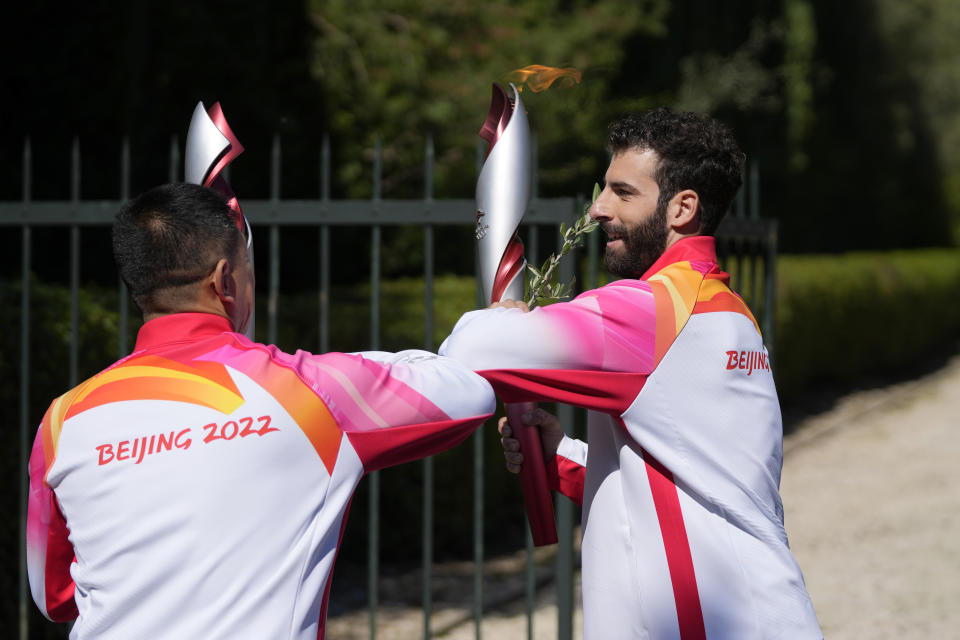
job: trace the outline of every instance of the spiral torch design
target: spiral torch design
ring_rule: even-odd
[[[237,198],[222,175],[223,170],[245,150],[225,120],[219,101],[206,110],[202,102],[198,102],[191,119],[186,141],[185,164],[185,181],[211,188],[222,195],[233,212],[237,226],[246,239],[247,252],[252,266],[253,258],[252,229],[243,213]],[[253,340],[255,319],[252,309],[246,332],[247,337]]]
[[[494,84],[490,110],[479,135],[489,143],[488,154],[481,170],[476,189],[477,215],[477,235],[483,292],[486,302],[491,303],[504,299],[523,300],[526,263],[523,253],[524,249],[517,232],[529,200],[531,175],[530,132],[525,110],[516,86],[510,84],[510,96],[498,85]],[[506,414],[525,457],[521,475],[521,484],[533,541],[537,547],[552,544],[558,540],[551,495],[548,485],[538,429],[523,424],[520,416],[536,407],[533,402],[505,404]]]
[[[510,96],[499,85],[494,84],[490,110],[479,135],[489,143],[488,154],[481,170],[476,189],[477,215],[477,234],[482,283],[485,300],[490,303],[506,298],[523,301],[526,264],[523,254],[523,245],[517,234],[518,229],[529,200],[531,171],[530,162],[530,131],[524,107],[516,87],[510,84]]]

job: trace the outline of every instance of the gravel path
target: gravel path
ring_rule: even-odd
[[[905,640],[960,636],[960,555],[960,366],[960,355],[939,370],[918,380],[845,396],[830,410],[800,422],[784,444],[785,459],[781,485],[788,534],[827,639]],[[474,640],[476,632],[470,612],[471,575],[468,563],[460,567],[437,567],[438,573],[462,574],[455,582],[463,592],[463,605],[436,603],[431,624],[438,637],[454,640]],[[484,616],[481,637],[496,640],[526,638],[527,623],[521,588],[518,600],[499,607]],[[378,639],[422,638],[423,614],[417,606],[382,607],[378,615]],[[523,556],[491,560],[486,570],[485,594],[517,589]],[[557,615],[553,583],[538,589],[533,626],[536,640],[557,638]],[[368,638],[367,612],[363,609],[329,620],[328,637],[334,640]],[[581,639],[581,611],[575,611],[574,638]],[[574,601],[579,603],[579,572],[576,576]],[[549,571],[549,558],[540,558],[545,571]]]
[[[954,638],[960,634],[960,511],[960,356],[940,370],[920,380],[849,396],[827,414],[810,420],[785,445],[786,457],[781,485],[787,530],[826,638],[833,640],[869,638],[873,640]]]

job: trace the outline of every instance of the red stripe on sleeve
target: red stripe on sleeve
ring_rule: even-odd
[[[60,510],[53,492],[49,490],[50,502],[50,520],[48,528],[44,582],[47,614],[53,622],[67,622],[77,618],[78,612],[74,598],[75,584],[70,574],[70,567],[75,559],[75,552],[68,538],[69,532],[65,519]]]
[[[619,417],[633,402],[645,383],[648,374],[586,370],[546,369],[493,369],[476,372],[489,381],[500,398],[505,402],[544,401],[560,402],[580,407],[603,412]]]
[[[583,501],[585,474],[585,467],[560,455],[555,455],[546,462],[546,469],[549,485],[552,490],[559,492],[577,504],[582,507]]]
[[[452,419],[421,424],[407,425],[360,431],[344,431],[347,437],[360,458],[367,473],[387,467],[423,458],[451,448],[459,444],[482,423],[491,416],[485,415],[472,418],[456,420]]]

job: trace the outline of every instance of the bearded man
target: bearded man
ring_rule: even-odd
[[[603,189],[589,213],[606,232],[605,267],[620,279],[566,302],[528,311],[523,303],[508,302],[463,315],[439,352],[461,360],[489,380],[504,402],[559,401],[588,409],[588,444],[568,437],[553,416],[539,409],[524,416],[526,424],[539,426],[551,487],[583,506],[582,575],[585,639],[822,638],[799,568],[788,546],[779,491],[782,456],[781,414],[767,354],[757,323],[740,297],[728,288],[729,277],[718,268],[713,235],[742,182],[743,156],[729,129],[706,115],[659,109],[612,123],[607,144],[612,155]],[[508,470],[518,473],[524,460],[509,423],[500,422]]]

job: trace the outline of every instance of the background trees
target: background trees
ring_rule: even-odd
[[[316,197],[320,139],[328,132],[334,155],[333,196],[367,197],[374,138],[381,135],[384,152],[383,197],[421,197],[423,138],[431,133],[437,151],[435,194],[469,198],[474,184],[476,136],[488,103],[491,81],[505,82],[511,70],[533,63],[576,67],[584,73],[580,85],[525,96],[540,149],[539,189],[542,195],[586,194],[606,163],[602,146],[606,124],[619,114],[662,104],[709,111],[732,123],[749,157],[759,162],[763,215],[781,219],[783,247],[791,252],[948,244],[960,210],[960,45],[953,36],[960,21],[960,6],[948,0],[852,0],[843,4],[818,0],[741,0],[719,3],[690,0],[596,0],[457,1],[283,0],[266,6],[218,2],[184,5],[137,0],[123,3],[98,0],[68,7],[41,2],[13,6],[2,26],[4,100],[0,104],[0,199],[20,197],[20,150],[25,133],[34,143],[34,198],[66,198],[70,139],[78,135],[83,151],[83,196],[116,197],[120,141],[125,134],[132,138],[134,191],[166,179],[170,134],[183,135],[194,101],[220,99],[249,151],[234,168],[233,179],[248,198],[267,193],[270,137],[279,132],[284,148],[283,197]]]

